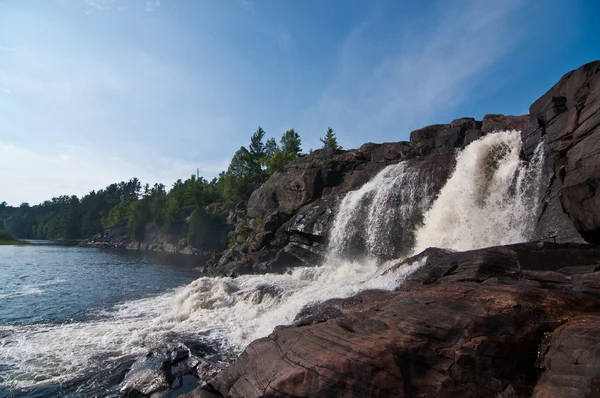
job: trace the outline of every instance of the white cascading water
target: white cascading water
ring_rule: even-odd
[[[360,188],[347,194],[342,200],[334,219],[330,233],[330,241],[327,262],[333,263],[346,256],[355,257],[357,251],[368,259],[390,259],[396,255],[396,248],[412,244],[413,229],[425,210],[431,205],[433,194],[430,190],[432,176],[430,170],[411,169],[405,161],[385,168]]]
[[[537,192],[540,186],[543,156],[543,145],[539,145],[529,163],[520,158],[522,143],[519,131],[505,131],[486,136],[472,143],[458,154],[456,167],[452,175],[440,192],[434,204],[425,214],[423,225],[416,231],[416,242],[413,252],[417,253],[429,247],[439,247],[462,251],[497,245],[502,245],[526,241],[533,231],[538,206]]]
[[[401,223],[403,219],[419,217],[434,197],[427,188],[427,178],[421,179],[403,163],[386,168],[360,189],[347,195],[341,204],[332,226],[329,260],[323,266],[297,268],[287,274],[252,275],[235,278],[200,278],[189,285],[158,297],[128,302],[101,314],[95,320],[61,325],[2,326],[0,332],[0,362],[12,370],[2,383],[5,387],[14,388],[61,383],[103,368],[106,364],[123,358],[145,354],[174,334],[194,336],[202,335],[239,350],[256,338],[268,335],[276,325],[289,324],[304,306],[336,297],[348,297],[368,289],[395,290],[423,261],[389,271],[391,262],[379,264],[377,256],[389,254],[383,246],[389,244],[390,231],[396,228],[407,228],[413,236],[412,226]],[[473,143],[458,155],[456,169],[425,216],[424,223],[416,232],[416,250],[430,246],[465,249],[527,240],[529,214],[535,214],[535,202],[529,199],[528,189],[535,190],[538,186],[526,186],[539,180],[539,160],[529,166],[519,159],[521,143],[517,132],[504,132],[487,136]],[[357,228],[363,230],[362,240],[368,255],[362,261],[342,260],[336,257],[355,241]]]

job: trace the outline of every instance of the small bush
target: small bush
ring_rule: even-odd
[[[16,239],[12,234],[11,232],[4,230],[0,230],[0,241],[15,241]]]

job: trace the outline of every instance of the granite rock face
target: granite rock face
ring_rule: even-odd
[[[468,117],[412,131],[409,142],[362,145],[361,149],[343,152],[320,151],[299,159],[264,183],[253,195],[248,205],[249,224],[256,230],[256,245],[236,258],[250,272],[284,272],[290,266],[319,264],[325,254],[332,221],[342,196],[362,186],[384,167],[400,162],[435,173],[433,188],[438,192],[454,169],[454,152],[486,134],[501,130],[521,130],[524,162],[543,155],[540,208],[532,242],[461,252],[430,248],[416,256],[393,264],[396,269],[419,261],[422,265],[394,291],[365,291],[347,299],[335,299],[303,308],[291,325],[278,326],[269,336],[252,342],[232,364],[212,378],[196,395],[211,394],[233,397],[541,397],[600,397],[600,247],[593,245],[600,243],[600,64],[598,60],[569,73],[531,106],[529,116],[486,115],[481,122]]]
[[[531,126],[529,130],[524,130],[523,138],[528,151],[540,141],[545,143],[548,168],[550,169],[546,201],[548,205],[549,218],[554,219],[547,225],[553,225],[558,234],[562,234],[571,241],[576,238],[572,231],[571,220],[576,229],[587,242],[600,243],[600,157],[600,60],[585,65],[574,71],[568,73],[553,87],[530,107]],[[566,219],[559,213],[564,210],[570,219]],[[557,197],[562,207],[557,206]]]

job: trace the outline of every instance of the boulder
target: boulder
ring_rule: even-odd
[[[364,151],[365,146],[362,146],[360,150],[369,161],[379,163],[388,163],[392,161],[404,160],[409,156],[411,149],[410,143],[404,141],[399,142],[391,142],[380,144],[376,144],[377,146],[368,152],[370,156],[367,156]]]
[[[135,362],[123,381],[120,388],[120,393],[128,397],[146,397],[151,395],[156,392],[165,391],[169,389],[173,380],[172,376],[170,372],[171,364],[170,353],[165,352],[158,350],[149,352],[145,357],[139,359]]]
[[[504,131],[511,130],[522,131],[529,128],[530,120],[529,115],[515,116],[507,116],[500,114],[489,114],[484,116],[481,123],[481,131],[485,134],[491,133],[497,131]]]

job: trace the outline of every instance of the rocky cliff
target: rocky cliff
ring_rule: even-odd
[[[423,181],[428,180],[428,196],[436,196],[454,169],[456,152],[490,132],[505,130],[526,130],[530,119],[526,116],[486,115],[481,122],[471,118],[457,119],[448,124],[433,125],[411,132],[409,142],[368,143],[355,150],[334,152],[325,150],[318,150],[291,163],[281,172],[276,173],[265,183],[252,193],[242,222],[236,228],[250,231],[246,244],[226,251],[220,261],[212,267],[207,267],[207,271],[213,274],[236,275],[247,273],[282,272],[289,267],[319,264],[324,258],[328,235],[336,208],[345,194],[360,187],[387,166],[404,161],[406,168],[415,171]],[[398,247],[392,251],[396,254],[405,252],[410,243],[403,242],[404,247]],[[406,222],[416,226],[421,220],[417,217]]]
[[[329,396],[350,397],[567,397],[600,396],[600,248],[599,188],[600,184],[600,61],[591,63],[565,75],[557,84],[531,106],[529,116],[486,115],[481,122],[466,117],[444,125],[429,126],[411,133],[409,142],[366,144],[357,150],[334,152],[317,151],[296,161],[255,190],[236,227],[249,232],[246,244],[227,251],[219,262],[207,267],[207,272],[234,275],[264,272],[284,272],[288,267],[319,264],[325,256],[334,217],[346,193],[360,189],[385,167],[401,162],[416,175],[417,181],[427,179],[427,187],[416,200],[431,201],[446,183],[456,165],[455,151],[494,131],[515,129],[521,132],[523,161],[529,162],[543,150],[539,190],[533,192],[538,205],[530,238],[536,242],[457,252],[432,248],[392,265],[392,269],[417,264],[421,265],[396,291],[366,291],[347,299],[334,299],[302,309],[292,325],[279,327],[267,337],[252,342],[233,364],[215,376],[204,379],[204,386],[189,396],[274,397],[288,396],[301,397]],[[388,240],[393,247],[381,260],[393,258],[405,252],[411,241],[403,238]],[[422,223],[422,215],[416,213],[409,223]]]
[[[470,118],[457,119],[448,124],[432,125],[410,133],[410,141],[378,144],[368,143],[356,150],[332,152],[318,150],[293,162],[281,172],[275,174],[252,194],[243,221],[236,226],[248,231],[246,244],[227,251],[216,266],[207,269],[210,273],[232,275],[259,272],[281,272],[290,266],[319,264],[323,259],[327,238],[333,215],[340,200],[347,192],[357,189],[388,165],[404,161],[411,167],[431,174],[431,189],[436,195],[447,180],[454,167],[455,151],[494,131],[521,130],[524,147],[523,157],[529,160],[534,156],[535,149],[542,143],[544,151],[543,180],[539,195],[540,207],[534,234],[535,239],[545,239],[557,242],[599,242],[600,224],[597,195],[599,170],[598,135],[599,94],[598,62],[586,65],[566,75],[550,90],[532,105],[528,116],[486,115],[481,122]],[[415,219],[413,225],[421,220]]]
[[[231,229],[231,223],[227,218],[227,212],[221,209],[208,209],[211,214],[210,221],[204,229],[211,229],[201,239],[201,244],[196,247],[190,246],[187,240],[190,216],[174,225],[167,233],[161,225],[153,221],[146,224],[142,241],[132,240],[129,226],[127,221],[123,221],[105,231],[98,234],[87,240],[80,242],[79,246],[112,249],[127,249],[132,250],[155,251],[200,255],[199,262],[203,264],[208,260],[213,262],[220,257],[221,252],[227,247],[227,236]]]

